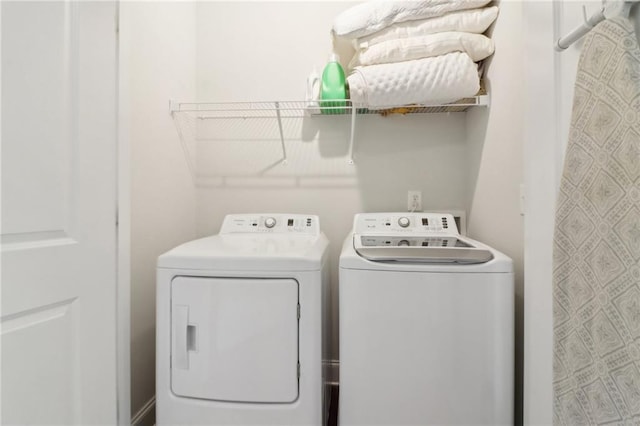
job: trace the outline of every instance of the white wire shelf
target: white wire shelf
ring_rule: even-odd
[[[170,113],[174,117],[185,153],[189,156],[189,150],[184,136],[185,132],[180,127],[178,116],[188,115],[193,120],[277,120],[280,141],[282,152],[282,163],[287,164],[287,154],[285,144],[282,120],[293,118],[316,117],[327,117],[338,115],[349,115],[351,123],[349,142],[349,164],[354,164],[353,154],[356,117],[360,115],[380,115],[384,116],[414,114],[437,113],[456,113],[463,112],[472,107],[487,107],[490,103],[490,97],[483,89],[478,95],[446,104],[424,104],[372,109],[362,105],[355,105],[350,100],[298,101],[223,102],[194,103],[170,101]],[[193,171],[193,166],[190,160],[190,167]]]
[[[326,106],[320,106],[318,101],[271,101],[249,102],[226,102],[192,103],[170,101],[170,113],[176,113],[183,112],[196,113],[196,118],[200,119],[267,118],[292,118],[321,115],[347,115],[355,113],[358,115],[373,114],[381,115],[434,113],[463,112],[471,107],[488,106],[490,100],[487,94],[466,98],[447,104],[418,104],[394,107],[370,109],[362,105],[354,105],[350,100],[322,101]]]

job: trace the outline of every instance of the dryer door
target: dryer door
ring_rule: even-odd
[[[171,294],[172,349],[171,358],[171,386],[173,393],[179,396],[224,401],[249,402],[290,403],[298,398],[298,282],[292,279],[177,277],[172,281]]]

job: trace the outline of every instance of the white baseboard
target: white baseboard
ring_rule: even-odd
[[[131,420],[131,426],[155,426],[155,395],[135,414]]]

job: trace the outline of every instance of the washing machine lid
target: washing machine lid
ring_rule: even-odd
[[[254,215],[227,215],[219,234],[185,243],[160,256],[158,260],[158,268],[234,271],[319,271],[326,256],[328,241],[320,231],[318,217],[310,215],[256,214]]]
[[[453,216],[449,214],[433,213],[367,213],[354,216],[354,232],[346,239],[340,259],[340,267],[350,269],[456,272],[513,272],[512,261],[501,253],[481,243],[459,235]]]
[[[478,247],[468,240],[455,236],[428,236],[418,237],[400,236],[354,235],[354,247],[357,253],[364,258],[372,261],[389,262],[443,263],[474,264],[487,262],[493,259],[493,253],[489,250]]]
[[[491,251],[476,245],[471,240],[466,240],[459,235],[453,215],[438,213],[370,213],[357,215],[354,220],[355,233],[353,243],[357,254],[368,260],[379,262],[451,263],[466,264],[484,263],[490,261],[493,257]]]

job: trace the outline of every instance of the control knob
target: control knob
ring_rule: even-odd
[[[400,217],[398,220],[398,225],[401,227],[405,228],[409,226],[410,222],[409,218],[405,217]]]
[[[398,246],[409,246],[410,244],[408,240],[402,240],[398,242]]]
[[[276,219],[272,217],[268,217],[267,219],[266,217],[264,224],[266,228],[273,228],[276,224]]]

